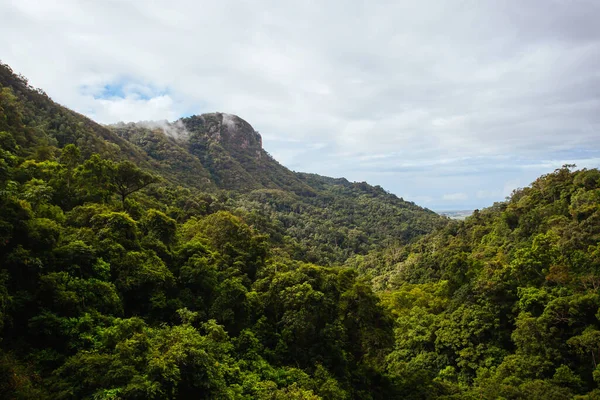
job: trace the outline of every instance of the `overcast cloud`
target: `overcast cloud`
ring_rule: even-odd
[[[216,111],[238,114],[262,133],[264,148],[288,168],[379,184],[397,195],[437,210],[485,207],[565,163],[575,163],[581,167],[598,167],[600,158],[600,0],[414,1],[232,1],[0,0],[0,59],[63,104],[102,122],[176,119],[193,114]]]

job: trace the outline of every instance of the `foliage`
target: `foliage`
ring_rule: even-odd
[[[247,193],[237,192],[203,192],[179,179],[178,164],[146,162],[144,153],[167,162],[187,149],[180,141],[156,141],[150,154],[127,140],[143,141],[136,129],[126,134],[119,128],[103,128],[56,104],[3,66],[1,70],[0,205],[0,394],[2,398],[115,399],[187,398],[274,399],[314,399],[387,398],[395,392],[380,366],[392,345],[392,321],[367,283],[349,268],[319,266],[300,261],[286,252],[292,248],[308,254],[308,243],[285,244],[279,223],[263,210],[257,213]],[[259,169],[230,136],[221,146],[228,156],[244,161],[247,175],[271,171],[257,188],[277,182],[301,203],[318,195],[297,176],[266,156]],[[232,171],[208,170],[223,183]],[[261,151],[258,133],[247,145]],[[301,218],[317,218],[314,214],[304,213]],[[414,211],[437,217],[414,206]],[[390,201],[405,204],[389,195]]]
[[[371,275],[387,306],[397,319],[395,349],[387,357],[388,372],[411,384],[420,397],[463,398],[571,398],[577,395],[594,397],[597,384],[600,335],[598,245],[600,238],[600,174],[597,169],[572,171],[572,166],[566,166],[538,179],[529,187],[515,191],[507,201],[475,213],[464,221],[456,221],[408,246],[398,246],[351,260],[348,264]]]
[[[592,398],[600,397],[600,171],[564,167],[515,192],[507,201],[477,212],[464,221],[450,221],[371,185],[288,171],[262,150],[260,136],[246,121],[221,113],[186,118],[161,128],[132,124],[103,127],[57,104],[2,64],[0,80],[0,397],[19,399],[176,399],[193,398],[246,399],[543,399]],[[169,136],[169,130],[177,128],[178,137]]]

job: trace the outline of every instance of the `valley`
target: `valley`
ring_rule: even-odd
[[[367,183],[291,171],[264,151],[260,134],[244,118],[220,112],[191,116],[174,121],[101,125],[57,103],[5,64],[0,69],[0,397],[8,399],[373,399],[594,399],[599,397],[600,293],[600,170],[565,165],[545,174],[504,201],[480,210],[437,213]]]

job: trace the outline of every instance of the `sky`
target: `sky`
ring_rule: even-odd
[[[262,134],[264,148],[284,165],[293,170],[368,182],[436,211],[482,208],[505,199],[512,191],[567,163],[587,168],[600,167],[600,0],[401,1],[305,1],[69,0],[0,0],[0,59],[50,95],[56,101],[102,123],[177,119],[184,116],[216,111],[237,114]]]

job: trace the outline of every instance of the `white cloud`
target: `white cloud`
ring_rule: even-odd
[[[496,199],[502,196],[502,191],[491,190],[478,190],[476,193],[476,198],[479,199]]]
[[[468,195],[465,193],[448,193],[450,194],[445,194],[442,196],[442,200],[447,201],[463,201],[468,199]]]
[[[146,99],[140,98],[137,96],[128,96],[123,98],[117,97],[105,99],[98,99],[94,100],[94,108],[89,112],[90,116],[99,122],[105,123],[109,123],[117,121],[131,121],[132,116],[135,116],[136,120],[174,120],[177,116],[173,109],[173,100],[168,94]]]
[[[596,70],[600,60],[600,2],[571,2],[539,0],[498,2],[404,1],[371,3],[332,1],[322,3],[259,1],[249,3],[229,1],[207,3],[188,0],[140,0],[93,2],[78,0],[8,0],[0,3],[0,53],[4,60],[61,103],[104,122],[175,119],[183,115],[219,111],[240,115],[263,134],[265,148],[291,168],[373,182],[404,197],[441,199],[458,188],[469,197],[451,200],[480,207],[503,197],[507,180],[526,185],[540,173],[550,172],[560,160],[574,159],[587,166],[597,166],[600,155],[600,78]],[[105,87],[119,83],[122,93],[110,96]]]

